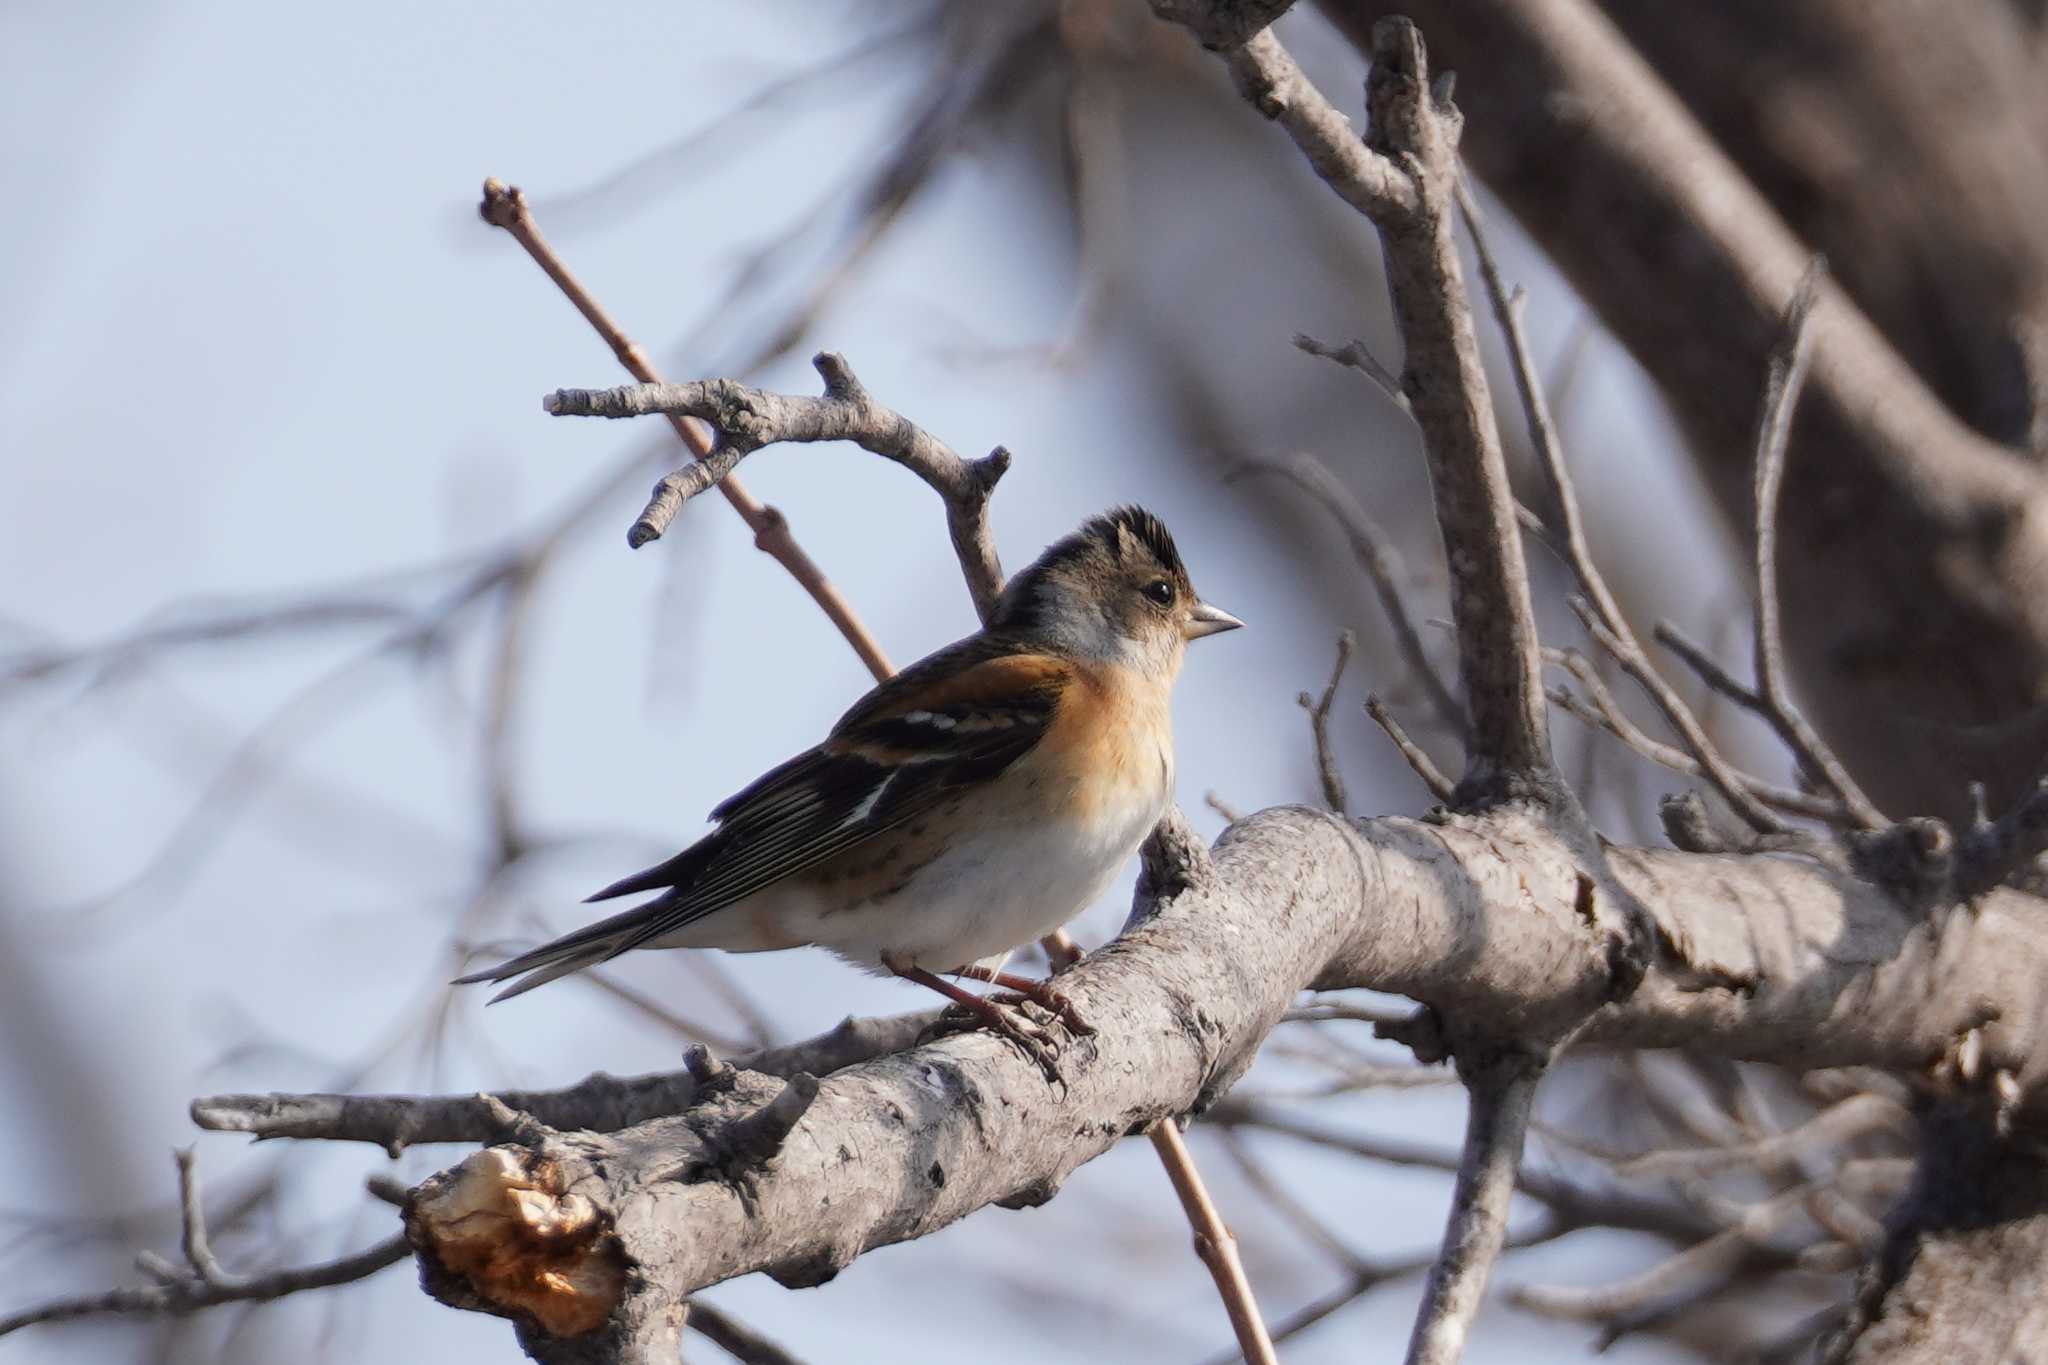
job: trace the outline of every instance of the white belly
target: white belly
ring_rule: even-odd
[[[881,972],[884,954],[895,962],[941,972],[998,960],[1060,927],[1101,896],[1163,814],[1167,797],[1164,783],[1156,793],[1134,793],[1128,808],[1086,823],[1056,818],[964,838],[923,868],[895,895],[852,908],[811,888],[785,883],[711,916],[670,941],[677,945],[748,951],[810,943],[829,948],[853,963]],[[756,941],[749,925],[774,926]]]

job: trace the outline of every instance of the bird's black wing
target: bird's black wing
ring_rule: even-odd
[[[984,636],[951,646],[878,686],[844,716],[824,743],[775,768],[712,811],[719,828],[672,859],[605,887],[591,901],[659,889],[664,895],[463,980],[497,980],[532,972],[499,999],[662,937],[931,810],[969,786],[994,779],[1035,746],[1051,727],[1074,666],[1058,656],[1010,650]]]

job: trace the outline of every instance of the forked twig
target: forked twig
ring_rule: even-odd
[[[226,1303],[268,1301],[299,1292],[356,1282],[411,1256],[411,1247],[400,1233],[355,1253],[326,1262],[246,1276],[231,1274],[222,1267],[211,1250],[193,1153],[188,1149],[176,1153],[180,1185],[181,1240],[186,1262],[183,1267],[147,1251],[138,1256],[137,1265],[156,1282],[151,1285],[119,1288],[98,1294],[55,1300],[0,1318],[0,1338],[27,1326],[97,1316],[180,1316]]]
[[[1697,777],[1705,772],[1698,759],[1680,748],[1657,740],[1642,731],[1625,712],[1590,659],[1578,650],[1545,648],[1546,661],[1569,671],[1585,690],[1586,700],[1563,688],[1549,689],[1552,702],[1593,728],[1606,730],[1635,752],[1675,772]],[[1755,798],[1783,812],[1834,824],[1841,824],[1846,816],[1839,801],[1780,785],[1731,768],[1731,772]]]
[[[1755,545],[1754,666],[1761,713],[1798,760],[1845,807],[1859,828],[1875,831],[1891,824],[1852,779],[1846,768],[1796,707],[1785,685],[1777,569],[1777,516],[1791,426],[1813,353],[1811,319],[1824,274],[1824,263],[1817,256],[1810,264],[1785,311],[1784,334],[1771,353],[1758,422],[1755,476]]]
[[[755,546],[777,560],[813,599],[878,680],[894,672],[888,657],[842,594],[798,543],[784,515],[757,500],[737,479],[729,476],[718,480],[720,491],[755,535]],[[508,231],[590,324],[628,372],[645,383],[660,383],[662,378],[643,348],[631,340],[567,267],[540,232],[521,189],[487,178],[479,211],[484,221]],[[703,460],[713,450],[709,433],[685,417],[675,415],[670,422],[696,460]],[[636,547],[660,533],[641,535],[645,515],[635,522],[629,538]]]
[[[1004,583],[988,520],[989,497],[1010,464],[1010,453],[999,445],[988,457],[969,461],[870,395],[841,356],[826,351],[812,360],[826,387],[822,398],[776,394],[724,379],[675,384],[653,382],[602,390],[563,389],[545,398],[544,409],[552,415],[624,418],[660,413],[679,423],[694,418],[710,424],[720,435],[716,446],[695,463],[662,478],[634,530],[635,544],[659,535],[686,502],[727,477],[744,457],[769,444],[848,441],[909,469],[942,497],[954,546],[980,617],[986,622]]]
[[[1326,804],[1333,813],[1343,815],[1348,808],[1348,796],[1340,768],[1331,746],[1328,730],[1329,717],[1337,689],[1355,648],[1355,637],[1348,629],[1338,636],[1335,663],[1327,684],[1318,698],[1305,691],[1298,694],[1297,702],[1309,717],[1319,778]]]
[[[1557,505],[1563,552],[1583,592],[1569,602],[1595,639],[1650,698],[1680,738],[1706,778],[1745,822],[1758,832],[1781,833],[1786,826],[1754,795],[1709,739],[1699,721],[1647,657],[1608,586],[1590,550],[1571,475],[1522,324],[1520,292],[1507,289],[1488,244],[1481,215],[1461,177],[1457,196],[1493,311],[1505,339],[1528,427]]]

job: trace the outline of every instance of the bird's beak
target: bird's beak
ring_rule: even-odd
[[[1186,639],[1191,640],[1240,628],[1245,624],[1230,614],[1204,601],[1198,600],[1183,630]]]

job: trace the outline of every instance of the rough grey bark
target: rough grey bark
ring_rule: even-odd
[[[1886,1362],[2026,1362],[2040,1359],[2048,1336],[2048,1173],[2037,1151],[2016,1148],[1980,1121],[1982,1117],[1941,1106],[1929,1119],[1915,1187],[1895,1216],[1895,1231],[1883,1254],[1869,1272],[1848,1328],[1837,1336],[1827,1359],[1852,1365],[1881,1365]]]
[[[2048,1105],[2048,1054],[2036,1045],[2048,1018],[2048,961],[2032,897],[1996,891],[1976,910],[1928,920],[1870,884],[1802,857],[1611,849],[1606,872],[1589,868],[1536,817],[1512,806],[1479,817],[1348,822],[1289,807],[1251,817],[1228,831],[1214,858],[1155,869],[1144,919],[1061,981],[1099,1031],[1062,1056],[1063,1087],[998,1038],[968,1034],[859,1064],[824,1078],[791,1123],[768,1123],[772,1156],[749,1138],[786,1085],[744,1070],[680,1113],[610,1133],[519,1124],[519,1140],[484,1151],[417,1190],[409,1223],[430,1291],[455,1305],[513,1314],[533,1310],[504,1286],[528,1284],[533,1264],[449,1270],[450,1221],[435,1217],[436,1201],[465,1185],[520,1192],[515,1215],[564,1288],[552,1310],[594,1329],[560,1337],[527,1330],[526,1346],[541,1360],[640,1359],[693,1289],[759,1269],[792,1286],[821,1282],[866,1249],[929,1233],[992,1202],[1021,1207],[1049,1198],[1071,1170],[1160,1116],[1204,1108],[1237,1077],[1301,988],[1368,985],[1420,999],[1447,1021],[1487,1020],[1538,1038],[1595,1009],[1585,1043],[1687,1047],[1802,1067],[1865,1064],[1921,1074],[1971,1041],[1979,1094],[1994,1071],[2007,1072],[2022,1121]],[[1660,944],[1656,963],[1628,1001],[1607,1003],[1606,925],[1631,901],[1648,913]],[[483,1141],[503,1142],[505,1116],[469,1131]],[[556,1107],[555,1120],[573,1129],[580,1116]]]

